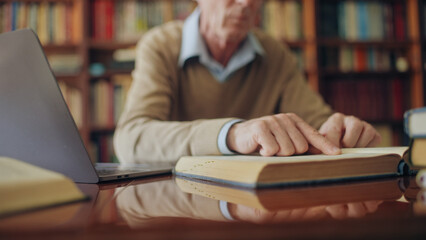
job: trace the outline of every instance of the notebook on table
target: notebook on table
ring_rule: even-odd
[[[94,165],[91,160],[81,138],[77,127],[71,115],[36,34],[31,30],[25,29],[0,35],[0,140],[0,155],[15,158],[48,169],[62,173],[71,178],[76,182],[89,183],[170,173],[173,168],[173,163],[151,163],[126,165],[113,163],[98,163]]]

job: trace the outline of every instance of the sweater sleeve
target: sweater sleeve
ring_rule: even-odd
[[[171,120],[172,107],[176,97],[176,84],[173,80],[177,74],[177,54],[173,52],[179,43],[174,41],[167,36],[166,30],[156,29],[144,36],[138,44],[135,70],[132,72],[133,80],[132,85],[127,96],[125,107],[121,116],[114,135],[114,144],[115,152],[121,162],[168,161],[177,161],[180,156],[191,155],[220,154],[217,143],[218,136],[222,126],[233,118],[201,120],[181,122]]]
[[[130,186],[123,189],[115,189],[116,201],[117,209],[121,217],[132,227],[141,227],[147,224],[155,218],[168,217],[173,217],[210,220],[219,221],[230,221],[223,216],[220,208],[220,204],[219,200],[209,198],[183,192],[179,188],[175,182],[170,179],[165,181],[157,181],[145,184]]]

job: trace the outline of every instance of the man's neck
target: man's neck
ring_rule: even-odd
[[[209,26],[208,21],[202,21],[202,15],[200,21],[200,33],[206,44],[208,50],[211,56],[219,63],[223,66],[226,67],[229,61],[233,55],[237,50],[243,41],[245,37],[240,36],[236,36],[232,39],[228,39],[220,36]]]
[[[241,42],[242,41],[227,41],[219,38],[215,36],[208,36],[208,32],[207,35],[202,34],[203,39],[204,39],[207,46],[209,52],[214,59],[223,66],[226,67],[226,66],[234,53],[236,52]]]

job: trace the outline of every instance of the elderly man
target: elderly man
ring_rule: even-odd
[[[331,154],[340,154],[340,147],[363,147],[376,145],[380,140],[380,136],[371,125],[354,117],[333,112],[315,92],[311,91],[297,66],[297,62],[287,47],[253,27],[263,1],[257,0],[198,0],[198,7],[184,23],[178,21],[165,24],[150,31],[138,42],[136,65],[133,75],[133,80],[124,111],[118,124],[114,139],[115,150],[121,162],[156,161],[174,161],[184,155],[229,154],[237,153],[246,154],[257,152],[265,156],[279,155],[284,156],[308,152]]]

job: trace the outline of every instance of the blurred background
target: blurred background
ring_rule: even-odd
[[[426,37],[426,0],[264,0],[261,15],[258,26],[292,49],[312,89],[321,93],[327,102],[337,111],[356,116],[374,124],[383,136],[382,146],[408,145],[408,138],[403,131],[403,113],[409,109],[424,106],[426,94],[424,80],[426,65],[425,57]],[[112,145],[112,136],[132,80],[130,75],[134,66],[136,44],[142,35],[151,28],[172,20],[184,20],[197,5],[196,1],[187,0],[0,0],[0,32],[7,32],[22,28],[31,28],[37,33],[79,130],[93,161],[102,162],[117,162]]]

